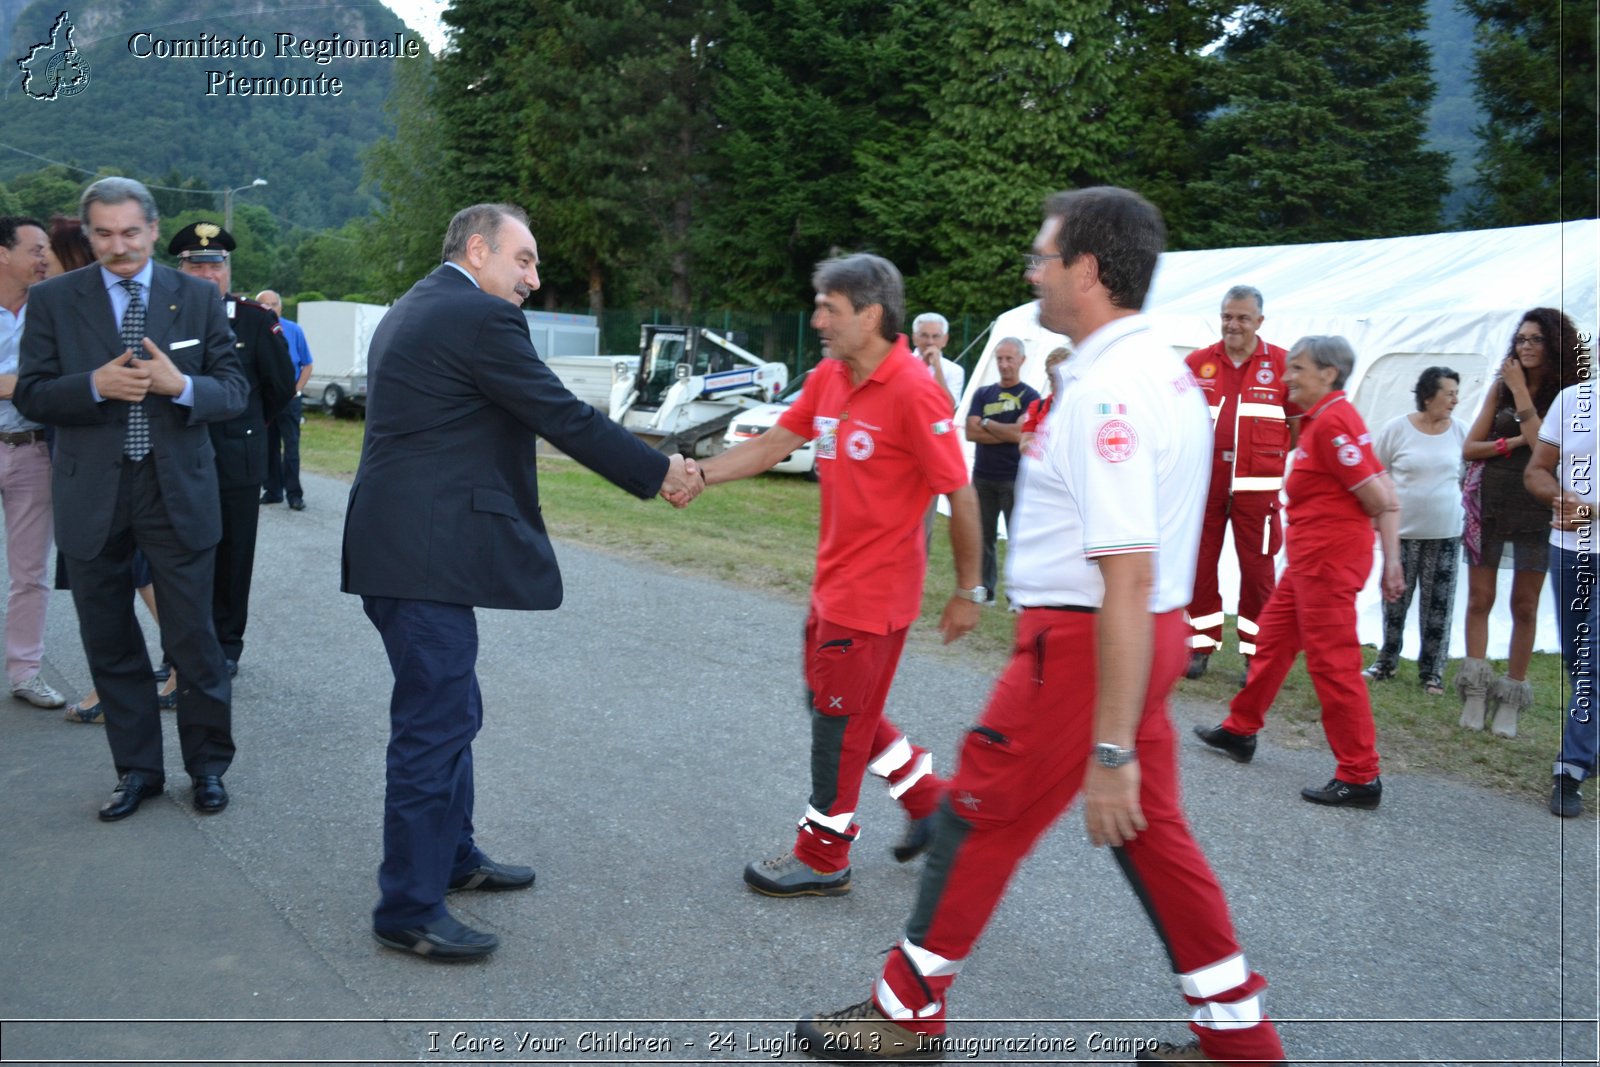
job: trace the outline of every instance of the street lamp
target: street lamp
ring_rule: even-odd
[[[255,187],[268,185],[267,179],[257,178],[248,185],[227,190],[224,195],[224,228],[230,232],[232,228],[233,197],[236,192],[244,191]]]

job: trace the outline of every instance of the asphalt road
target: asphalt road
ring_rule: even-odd
[[[306,513],[264,509],[253,611],[233,708],[239,755],[227,780],[233,804],[219,817],[195,815],[168,717],[168,793],[117,825],[94,818],[115,780],[102,731],[14,701],[0,713],[0,1061],[11,1063],[771,1062],[796,1016],[861,1000],[908,912],[921,864],[899,867],[887,854],[901,823],[887,796],[869,785],[850,895],[777,901],[745,890],[742,866],[786,848],[806,797],[808,734],[798,670],[803,605],[560,543],[568,603],[556,613],[479,612],[486,724],[476,746],[478,839],[490,856],[538,868],[534,891],[451,897],[457,916],[502,936],[501,951],[485,962],[445,968],[379,948],[369,935],[378,857],[389,668],[356,599],[337,592],[344,484],[311,476]],[[1294,1063],[1458,1064],[1596,1062],[1597,820],[1558,821],[1536,804],[1424,776],[1386,773],[1384,808],[1374,813],[1321,809],[1298,800],[1298,789],[1329,777],[1328,753],[1276,746],[1270,724],[1254,764],[1242,767],[1188,743],[1183,766],[1191,820],[1228,892],[1248,958],[1272,982],[1267,1001]],[[974,1062],[1125,1062],[1135,1040],[1186,1039],[1185,1010],[1159,944],[1108,856],[1089,847],[1074,809],[1026,863],[953,993],[953,1032]],[[941,652],[911,652],[902,664],[889,712],[947,768],[961,732],[981,707],[991,679]],[[90,686],[68,593],[51,603],[45,677],[74,699]],[[1178,706],[1180,730],[1216,711]],[[670,509],[617,495],[616,506]]]

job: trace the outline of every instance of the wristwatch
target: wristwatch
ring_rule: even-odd
[[[980,420],[980,427],[985,428],[987,427],[990,421],[988,417],[982,417]]]
[[[953,595],[960,598],[981,604],[987,601],[988,590],[981,585],[968,589],[955,588]]]
[[[1137,756],[1134,748],[1124,748],[1108,743],[1097,743],[1094,747],[1095,760],[1102,766],[1109,768],[1118,768],[1135,761]]]

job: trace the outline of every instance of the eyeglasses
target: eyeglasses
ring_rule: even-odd
[[[1064,260],[1063,253],[1047,254],[1025,253],[1021,258],[1025,271],[1031,272],[1040,269],[1048,262],[1052,260]]]
[[[1542,345],[1544,342],[1542,335],[1519,335],[1514,337],[1514,345],[1533,344]]]

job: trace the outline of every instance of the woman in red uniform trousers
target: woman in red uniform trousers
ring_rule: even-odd
[[[1382,796],[1375,729],[1368,691],[1364,685],[1354,603],[1371,570],[1374,526],[1380,538],[1384,562],[1382,589],[1386,600],[1398,597],[1405,590],[1399,548],[1399,504],[1391,481],[1374,454],[1366,424],[1341,390],[1355,362],[1354,351],[1343,337],[1311,336],[1300,339],[1289,352],[1285,377],[1290,399],[1305,412],[1286,490],[1288,498],[1287,566],[1262,616],[1258,651],[1246,684],[1231,702],[1229,715],[1219,726],[1194,728],[1201,740],[1240,762],[1249,762],[1268,710],[1301,647],[1321,706],[1324,730],[1338,766],[1327,786],[1302,789],[1304,799],[1321,804],[1376,808]]]

